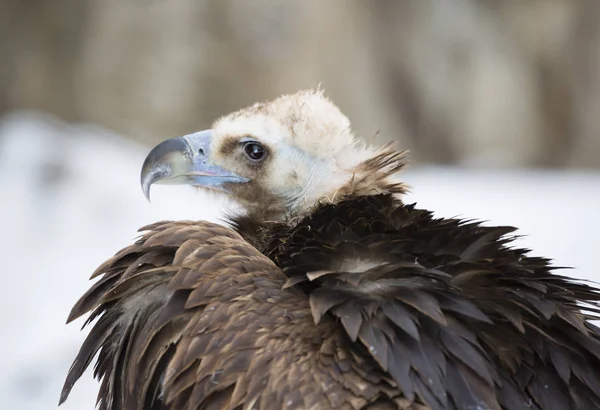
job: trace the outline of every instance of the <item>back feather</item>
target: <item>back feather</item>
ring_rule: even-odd
[[[484,227],[477,223],[452,219],[434,219],[430,212],[403,205],[388,195],[355,198],[335,205],[324,205],[289,231],[273,225],[264,232],[280,232],[269,241],[258,243],[288,276],[286,287],[303,289],[309,296],[311,309],[316,323],[328,316],[337,318],[351,340],[362,344],[383,370],[389,373],[408,400],[419,399],[435,409],[579,409],[600,408],[600,331],[589,321],[597,319],[599,290],[555,273],[546,259],[527,256],[528,250],[508,248],[513,227]],[[587,306],[587,314],[581,311],[580,304]]]

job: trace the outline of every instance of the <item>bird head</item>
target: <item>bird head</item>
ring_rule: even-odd
[[[253,105],[217,119],[211,129],[167,140],[156,146],[147,156],[141,172],[141,186],[148,199],[151,184],[186,184],[219,192],[230,197],[251,215],[264,220],[280,220],[305,214],[320,201],[334,202],[350,195],[368,195],[382,193],[401,194],[405,189],[395,176],[405,164],[402,152],[396,151],[389,146],[378,148],[367,145],[354,136],[348,119],[333,102],[326,98],[321,90],[308,90]]]

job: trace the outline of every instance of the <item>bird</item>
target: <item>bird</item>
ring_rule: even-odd
[[[593,284],[557,273],[563,268],[514,245],[516,227],[488,226],[476,220],[436,217],[434,211],[403,202],[408,189],[401,176],[408,154],[388,144],[377,148],[354,136],[348,117],[319,89],[310,89],[260,102],[217,119],[208,130],[165,140],[152,149],[143,163],[140,184],[147,199],[154,184],[188,185],[232,199],[240,208],[227,214],[224,225],[201,220],[161,221],[140,228],[141,236],[98,267],[91,278],[97,280],[72,308],[68,322],[87,314],[90,330],[70,368],[60,398],[60,404],[95,358],[94,375],[100,382],[97,405],[100,410],[293,409],[514,410],[585,409],[600,408],[600,329],[592,322],[598,319],[600,292]]]

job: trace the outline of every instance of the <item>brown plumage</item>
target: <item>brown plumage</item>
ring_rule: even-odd
[[[215,174],[227,181],[220,183],[246,210],[231,217],[231,228],[202,221],[161,222],[142,228],[142,237],[99,267],[92,277],[100,278],[72,309],[69,322],[91,311],[89,322],[98,318],[69,371],[61,402],[98,352],[95,375],[102,379],[98,398],[100,410],[175,409],[490,409],[600,409],[600,330],[590,322],[598,311],[599,290],[555,273],[547,259],[528,256],[528,250],[510,248],[514,227],[483,227],[477,222],[435,218],[432,213],[401,202],[404,187],[392,177],[403,167],[402,153],[356,147],[357,152],[336,157],[339,151],[326,152],[322,159],[308,148],[315,171],[310,167],[305,180],[321,188],[315,191],[302,186],[302,162],[280,170],[279,179],[298,171],[294,182],[275,181],[268,162],[232,171],[214,138],[209,146],[189,144],[202,154],[184,174],[171,156],[183,148],[171,143],[150,155],[141,180],[147,194],[151,182],[185,174],[184,182],[214,188]],[[228,132],[221,140],[237,156],[230,138],[243,137],[241,149],[247,150],[247,135],[261,142],[271,158],[299,146],[294,142],[259,137],[254,121],[257,115],[272,119],[274,113],[291,121],[317,121],[310,106],[323,111],[323,99],[319,92],[295,95],[302,113],[285,111],[285,98],[225,117],[230,131],[238,118],[245,118],[251,133]],[[318,122],[295,128],[294,138],[310,143],[310,131],[331,129]],[[261,198],[250,192],[251,181],[260,181]],[[297,201],[296,191],[317,201]],[[328,169],[329,183],[317,180]],[[336,143],[343,150],[353,139]],[[336,159],[336,168],[325,162],[331,156]]]

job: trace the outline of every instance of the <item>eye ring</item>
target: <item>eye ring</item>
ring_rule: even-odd
[[[244,143],[243,148],[245,154],[248,159],[253,162],[259,162],[263,160],[267,155],[267,151],[264,146],[259,143],[255,141],[249,141]]]

